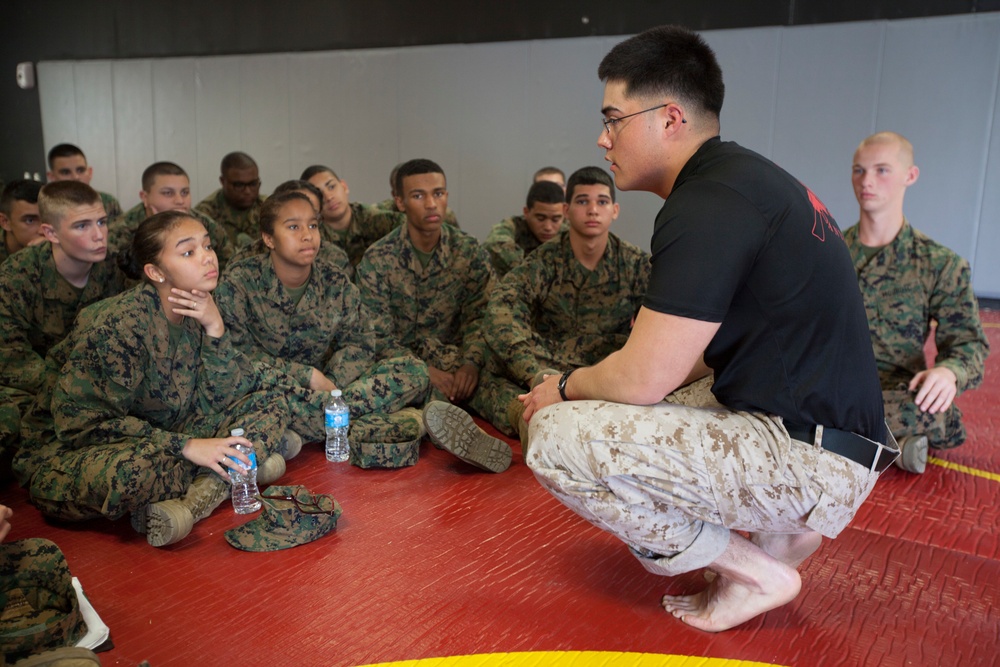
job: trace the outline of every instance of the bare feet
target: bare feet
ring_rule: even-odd
[[[698,629],[715,632],[732,628],[760,614],[788,603],[796,597],[801,587],[801,581],[795,569],[768,554],[734,532],[725,551],[710,567],[717,574],[706,589],[697,594],[677,596],[666,595],[661,599],[664,609],[680,620]]]
[[[751,533],[750,541],[771,556],[791,567],[796,569],[811,555],[818,549],[822,541],[822,537],[818,532],[812,532],[805,533]]]

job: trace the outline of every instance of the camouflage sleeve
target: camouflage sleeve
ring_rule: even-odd
[[[343,386],[356,379],[372,365],[375,359],[376,331],[371,317],[362,302],[359,290],[343,275],[344,285],[339,291],[340,301],[338,308],[343,316],[335,336],[334,348],[325,368],[337,386]]]
[[[546,275],[544,262],[530,261],[515,268],[498,282],[492,294],[484,323],[485,336],[491,349],[501,359],[511,375],[519,380],[523,386],[530,386],[534,374],[538,371],[536,358],[551,357],[551,352],[541,348],[539,340],[533,340],[532,317],[536,304],[545,299],[540,292],[552,284],[552,276]]]
[[[491,263],[498,277],[503,277],[515,266],[519,265],[524,259],[524,252],[516,242],[514,225],[508,220],[504,220],[493,227],[491,231],[483,245],[489,255]]]
[[[122,209],[117,199],[112,194],[101,192],[100,197],[104,206],[108,220],[116,219],[122,215]]]
[[[28,298],[38,290],[33,286],[22,284],[26,279],[24,275],[13,269],[13,264],[9,261],[3,266],[0,294],[0,385],[25,391],[29,393],[36,393],[44,379],[45,366],[44,360],[33,348],[29,339],[28,313],[30,309]]]
[[[937,281],[928,303],[930,316],[938,322],[935,339],[938,350],[936,365],[947,367],[955,373],[959,392],[976,387],[982,382],[985,360],[989,350],[989,344],[981,323],[978,311],[978,303],[972,288],[970,267],[967,261],[956,255],[952,255],[937,274]]]
[[[361,232],[364,237],[366,247],[371,245],[401,225],[405,220],[405,214],[397,211],[385,211],[379,210],[374,207],[370,207],[367,212],[369,216]]]
[[[196,380],[196,394],[201,413],[206,414],[218,413],[233,402],[261,388],[260,377],[254,369],[251,359],[233,346],[229,332],[216,339],[202,332],[201,363]]]
[[[634,314],[637,315],[642,304],[647,291],[651,272],[651,268],[650,255],[641,250],[636,257],[634,269],[634,279],[631,293],[634,305]]]
[[[470,260],[466,276],[467,296],[462,306],[462,345],[461,352],[464,363],[471,363],[479,369],[484,368],[487,349],[487,345],[483,333],[483,320],[495,280],[494,273],[485,250],[473,240],[473,245],[470,249]]]

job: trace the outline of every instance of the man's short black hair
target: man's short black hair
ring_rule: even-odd
[[[396,189],[396,196],[403,197],[403,182],[405,177],[416,175],[431,173],[439,173],[444,175],[443,169],[436,163],[428,159],[413,159],[401,164],[397,170],[395,183]]]
[[[12,213],[13,207],[15,201],[23,201],[33,204],[37,204],[39,192],[43,184],[34,180],[24,179],[20,179],[11,182],[6,185],[0,195],[0,212],[9,217]]]
[[[559,184],[549,181],[539,181],[532,184],[527,194],[526,203],[526,208],[531,209],[535,203],[554,204],[562,204],[565,200],[565,194],[562,188]]]
[[[533,177],[533,181],[537,180],[540,176],[558,174],[565,181],[565,174],[560,168],[553,166],[547,166],[539,169],[534,173]]]
[[[717,117],[721,114],[725,91],[721,69],[714,53],[700,35],[680,26],[666,25],[650,29],[616,45],[603,59],[597,72],[602,81],[624,82],[627,97],[675,97]]]
[[[306,168],[302,173],[300,177],[301,180],[308,180],[317,174],[326,173],[330,173],[335,179],[340,180],[335,171],[330,168],[323,165],[313,165]]]
[[[156,179],[159,176],[188,176],[185,170],[175,163],[164,161],[154,163],[145,169],[142,175],[142,187],[143,191],[149,193],[152,189]]]
[[[574,192],[575,187],[579,185],[606,185],[609,189],[612,202],[616,202],[616,193],[613,180],[609,174],[599,167],[593,166],[588,166],[577,170],[570,176],[567,185],[565,196],[565,202],[571,202]]]
[[[63,143],[55,146],[50,150],[47,157],[48,165],[50,170],[54,168],[53,164],[55,159],[62,158],[80,156],[86,160],[86,156],[80,148],[72,144],[67,143]]]
[[[245,152],[238,151],[227,154],[222,160],[220,167],[220,173],[224,176],[227,171],[231,169],[240,169],[257,168],[258,166],[254,159]]]

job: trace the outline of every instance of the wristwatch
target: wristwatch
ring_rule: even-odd
[[[567,382],[569,377],[576,370],[575,368],[567,371],[562,375],[557,385],[560,396],[563,401],[569,401],[565,391]]]

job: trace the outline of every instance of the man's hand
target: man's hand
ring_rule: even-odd
[[[544,381],[535,386],[532,390],[525,394],[519,395],[518,398],[524,404],[525,408],[523,415],[524,421],[529,422],[533,414],[539,410],[562,400],[558,390],[559,375],[546,375]]]
[[[325,376],[322,372],[315,368],[313,368],[311,374],[309,385],[309,389],[324,392],[328,394],[333,390],[337,388],[334,382]]]
[[[469,398],[475,390],[478,384],[478,380],[479,372],[477,367],[471,363],[467,363],[458,369],[453,376],[453,394],[448,396],[453,403],[463,401]]]
[[[910,382],[908,387],[910,392],[917,391],[914,401],[921,411],[934,414],[947,410],[951,405],[957,393],[957,379],[954,373],[946,367],[938,366],[916,374]]]
[[[11,529],[10,517],[12,516],[13,512],[9,507],[0,504],[0,543],[2,543]]]
[[[435,367],[428,365],[428,373],[431,385],[441,393],[448,397],[452,396],[454,392],[455,379],[453,374],[441,370]]]

